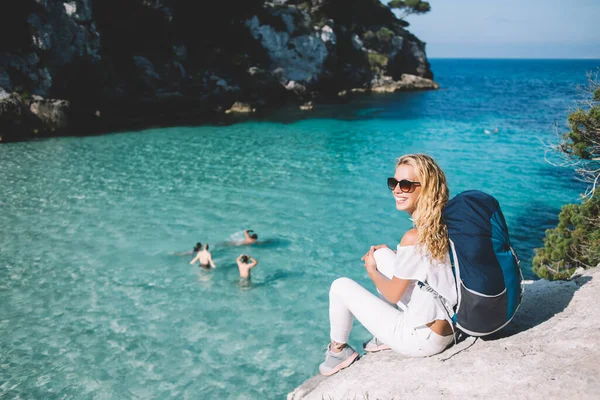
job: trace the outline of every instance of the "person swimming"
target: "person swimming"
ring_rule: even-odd
[[[212,258],[212,255],[209,251],[209,245],[205,244],[202,250],[198,251],[198,252],[195,258],[190,261],[190,264],[194,264],[197,261],[199,261],[201,267],[206,268],[204,269],[216,268],[216,267]]]
[[[258,235],[251,230],[245,230],[244,233],[245,237],[245,241],[244,244],[251,244],[256,243],[258,239]]]
[[[248,229],[235,233],[231,235],[228,242],[225,242],[225,245],[229,245],[238,246],[247,245],[257,243],[258,239],[258,235],[252,230],[246,230]]]
[[[244,254],[240,254],[240,255],[236,260],[238,267],[241,279],[250,280],[250,270],[255,267],[258,263],[258,261],[248,255]]]

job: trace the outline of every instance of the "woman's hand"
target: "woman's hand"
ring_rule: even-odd
[[[377,250],[376,246],[371,246],[370,250],[360,259],[364,262],[364,266],[368,273],[370,275],[377,271],[377,265],[375,260],[374,255],[375,250]]]
[[[377,250],[383,248],[390,248],[386,245],[384,244],[380,244],[382,245],[371,246],[369,252],[368,252],[360,259],[363,260],[364,260],[371,251],[371,249]]]
[[[377,250],[383,248],[389,248],[386,244],[380,244],[382,245],[371,246],[375,249],[373,250]]]

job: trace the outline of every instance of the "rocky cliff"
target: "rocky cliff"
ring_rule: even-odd
[[[21,0],[0,6],[0,136],[2,141],[20,140],[38,135],[97,132],[206,119],[225,112],[262,110],[282,104],[325,100],[354,91],[388,91],[436,88],[425,54],[425,45],[405,29],[405,24],[377,0],[332,0],[286,1],[242,0],[223,2],[202,2],[190,0]]]
[[[357,399],[477,399],[596,399],[600,390],[600,365],[597,361],[600,356],[600,309],[596,306],[600,300],[600,268],[593,268],[570,281],[545,281],[527,282],[521,307],[512,322],[497,336],[486,339],[469,338],[438,355],[426,358],[405,358],[391,351],[369,354],[332,377],[315,376],[288,395],[288,400]]]

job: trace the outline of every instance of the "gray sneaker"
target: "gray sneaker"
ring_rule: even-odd
[[[367,352],[378,352],[384,350],[390,350],[391,348],[390,346],[382,342],[375,337],[373,337],[370,341],[364,344],[364,350]]]
[[[347,345],[339,353],[335,353],[328,349],[325,354],[325,360],[319,367],[319,371],[322,375],[329,376],[334,374],[340,370],[345,368],[352,364],[358,357],[358,353],[351,347]]]

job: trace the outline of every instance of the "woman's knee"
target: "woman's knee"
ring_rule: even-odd
[[[342,277],[333,281],[330,288],[330,294],[341,293],[345,292],[348,288],[354,285],[357,285],[357,283],[351,279],[346,277]]]

